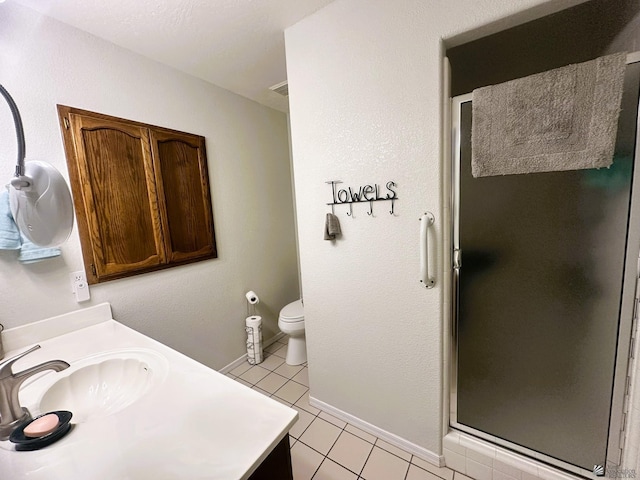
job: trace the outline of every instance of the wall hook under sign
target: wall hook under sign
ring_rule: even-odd
[[[384,188],[377,184],[369,184],[361,186],[357,189],[350,187],[343,189],[339,189],[335,186],[343,182],[336,180],[324,182],[331,185],[333,202],[327,203],[327,205],[331,205],[332,211],[335,215],[334,205],[349,204],[349,210],[346,214],[354,219],[352,204],[357,203],[369,202],[368,216],[375,217],[373,213],[373,202],[380,201],[391,201],[391,210],[388,212],[395,217],[394,202],[398,199],[396,190],[397,184],[392,181],[387,182]]]

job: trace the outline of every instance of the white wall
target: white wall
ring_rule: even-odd
[[[0,5],[0,81],[13,97],[20,109],[25,130],[28,160],[43,159],[50,161],[68,178],[55,104],[62,104],[206,136],[217,246],[220,258],[92,286],[90,303],[76,304],[70,291],[69,272],[83,268],[77,230],[62,248],[62,257],[31,265],[18,264],[16,252],[0,251],[0,322],[8,328],[106,301],[111,302],[115,318],[217,369],[244,354],[244,320],[246,312],[244,293],[251,288],[261,296],[258,312],[264,317],[266,339],[277,333],[277,315],[281,307],[299,297],[287,125],[286,115],[152,61],[10,2]],[[8,107],[0,106],[0,175],[8,181],[13,172],[16,154],[13,126]]]
[[[435,213],[438,241],[438,270],[444,270],[447,204],[443,200],[443,154],[443,37],[460,43],[556,11],[581,1],[501,0],[401,0],[338,0],[285,31],[290,99],[290,113],[300,257],[305,304],[311,396],[431,452],[440,453],[443,416],[443,322],[449,317],[444,275],[439,272],[436,289],[426,290],[419,285],[419,217],[425,210]],[[354,205],[355,218],[348,218],[345,206],[336,207],[344,235],[335,245],[322,239],[322,222],[332,193],[324,181],[340,179],[345,187],[397,181],[396,217],[389,215],[386,202],[373,203],[375,218],[368,217],[366,204]]]

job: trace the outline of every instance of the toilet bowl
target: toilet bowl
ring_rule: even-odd
[[[289,336],[287,352],[285,361],[289,365],[299,365],[307,361],[304,312],[302,300],[297,300],[283,307],[279,314],[278,326],[281,331]]]

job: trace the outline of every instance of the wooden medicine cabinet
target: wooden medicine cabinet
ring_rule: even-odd
[[[85,268],[89,285],[146,272],[217,257],[204,137],[69,107],[58,105],[58,112],[70,177]]]

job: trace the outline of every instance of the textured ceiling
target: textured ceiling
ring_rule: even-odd
[[[284,30],[334,0],[21,0],[12,0],[16,2],[118,45],[281,111],[289,109],[287,99],[267,89],[271,86],[286,80]]]

